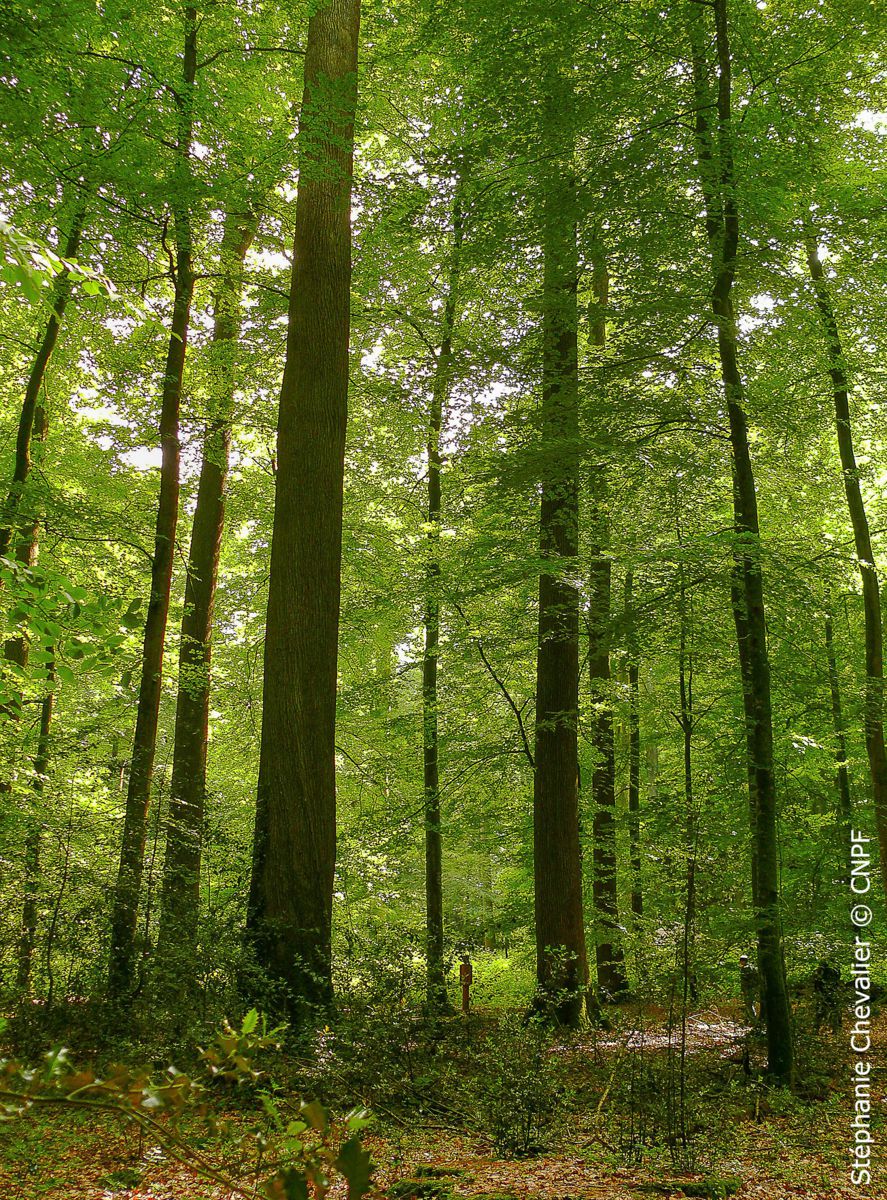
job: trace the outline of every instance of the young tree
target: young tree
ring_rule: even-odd
[[[205,812],[206,768],[209,720],[213,612],[223,529],[235,380],[234,361],[239,331],[243,264],[256,230],[256,214],[231,212],[226,219],[220,251],[221,279],[216,293],[210,367],[210,410],[204,437],[199,481],[185,581],[185,600],[180,632],[179,672],[169,813],[157,953],[168,961],[180,982],[182,962],[192,951],[198,924],[201,847]]]
[[[832,388],[836,431],[843,481],[861,581],[864,613],[865,665],[866,684],[864,730],[879,846],[882,884],[887,895],[887,752],[884,733],[884,688],[883,631],[880,586],[875,554],[857,466],[850,409],[850,386],[840,334],[822,264],[814,231],[808,227],[805,239],[806,256],[815,294],[816,304],[826,344],[828,367]],[[833,704],[836,693],[836,675],[832,686]],[[836,730],[840,717],[839,707],[835,710]],[[830,639],[830,620],[825,628]],[[845,779],[839,767],[839,780]]]
[[[626,572],[624,586],[624,599],[628,646],[629,729],[628,764],[628,805],[631,882],[631,909],[634,917],[643,916],[643,896],[641,876],[640,813],[640,771],[641,749],[640,716],[640,665],[633,592],[634,574],[630,567]]]
[[[590,571],[588,618],[589,649],[588,660],[594,710],[591,722],[595,761],[592,774],[593,838],[593,897],[596,921],[595,949],[598,985],[610,998],[617,998],[627,990],[624,956],[619,936],[616,822],[616,769],[610,662],[612,581],[606,465],[600,461],[592,465],[589,492],[590,523],[593,543]],[[609,276],[602,246],[598,241],[593,251],[592,284],[594,301],[590,332],[591,345],[600,349],[606,346],[606,312],[609,299]]]
[[[178,121],[171,195],[175,242],[173,310],[162,386],[159,431],[162,458],[149,600],[143,635],[142,666],[119,861],[111,919],[111,942],[107,992],[110,1001],[127,1002],[136,984],[135,963],[137,921],[147,830],[147,817],[156,750],[166,630],[173,571],[180,488],[179,412],[194,283],[190,169],[194,119],[194,92],[197,69],[198,13],[191,5],[184,10],[184,37],[181,84],[175,91]]]
[[[46,412],[40,398],[50,360],[55,349],[71,290],[70,272],[65,266],[57,276],[52,292],[51,311],[29,374],[20,414],[16,440],[14,470],[4,509],[0,531],[0,557],[7,555],[13,546],[19,510],[32,467],[33,440],[44,440],[46,435]],[[74,211],[62,253],[65,260],[75,259],[79,251],[86,213],[82,205]]]
[[[712,278],[711,308],[715,320],[724,396],[728,415],[732,467],[735,534],[733,604],[744,697],[753,842],[753,897],[757,930],[758,963],[762,987],[762,1006],[767,1032],[769,1073],[780,1083],[791,1084],[793,1068],[792,1029],[785,974],[779,883],[776,778],[773,745],[771,689],[757,497],[750,447],[733,294],[740,231],[734,163],[735,127],[732,120],[731,85],[732,64],[727,15],[727,0],[713,0],[717,76],[714,137],[710,125],[710,92],[702,10],[691,18],[697,151],[705,208],[705,224],[711,252]]]
[[[428,1011],[441,1012],[448,1006],[445,978],[442,860],[438,719],[438,692],[440,633],[440,579],[439,544],[442,507],[441,490],[441,435],[452,370],[453,336],[457,317],[458,288],[464,227],[462,183],[459,179],[453,204],[453,228],[446,296],[442,315],[440,343],[437,352],[428,425],[427,511],[429,556],[426,568],[426,591],[422,669],[423,731],[423,782],[425,802],[425,860],[427,987]]]

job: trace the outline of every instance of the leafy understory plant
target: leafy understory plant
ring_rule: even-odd
[[[211,1132],[221,1128],[209,1108],[207,1086],[171,1066],[159,1079],[143,1068],[115,1065],[102,1075],[73,1065],[65,1047],[47,1053],[35,1068],[11,1059],[0,1060],[0,1121],[22,1119],[42,1108],[109,1113],[133,1124],[168,1155],[203,1177],[227,1188],[233,1196],[255,1200],[258,1188],[240,1183],[237,1177],[196,1148],[179,1126],[185,1113],[203,1117]],[[348,1200],[360,1200],[371,1188],[373,1165],[369,1154],[360,1143],[361,1132],[373,1119],[363,1110],[356,1110],[337,1121],[317,1101],[299,1103],[296,1116],[289,1120],[284,1106],[266,1094],[262,1099],[271,1130],[254,1137],[244,1136],[240,1144],[242,1166],[250,1166],[250,1150],[258,1152],[255,1173],[269,1172],[259,1185],[258,1193],[270,1200],[322,1200],[339,1177],[345,1180]],[[255,1010],[249,1011],[237,1031],[227,1022],[200,1056],[212,1079],[222,1079],[236,1085],[256,1082],[262,1074],[253,1066],[256,1053],[276,1046],[283,1026],[268,1030],[266,1019]]]

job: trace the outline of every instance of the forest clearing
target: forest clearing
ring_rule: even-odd
[[[887,20],[874,0],[452,0],[160,0],[6,0],[0,21],[0,1198],[352,1200],[592,1200],[597,1196],[886,1197],[883,997],[887,988],[887,747],[885,733]]]

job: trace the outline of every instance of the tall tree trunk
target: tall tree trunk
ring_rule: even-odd
[[[615,752],[611,684],[610,645],[612,573],[609,555],[609,520],[607,508],[607,477],[604,465],[596,464],[592,470],[589,493],[591,513],[589,518],[593,543],[588,606],[589,672],[593,710],[591,724],[595,763],[592,776],[593,836],[593,899],[596,922],[595,950],[598,987],[613,1000],[627,991],[628,983],[619,932],[617,861]],[[590,325],[590,342],[599,349],[606,346],[606,310],[609,299],[609,277],[602,247],[597,245],[592,256],[592,285],[594,296],[594,308]]]
[[[278,423],[278,466],[264,665],[263,718],[255,835],[247,930],[261,966],[284,987],[286,1004],[295,1020],[308,1015],[308,1008],[331,1000],[331,919],[336,850],[335,726],[344,464],[349,360],[353,130],[356,96],[360,0],[332,0],[316,9],[309,23],[299,135],[299,178],[286,359]]]
[[[441,515],[441,429],[451,381],[453,335],[456,319],[458,285],[463,234],[461,181],[457,183],[453,206],[453,233],[447,289],[434,377],[428,427],[427,515],[428,527],[428,558],[426,566],[426,598],[422,671],[423,707],[423,776],[425,807],[425,881],[426,905],[427,1005],[431,1013],[444,1011],[448,1006],[445,977],[440,786],[439,777],[438,695],[440,611],[440,566],[438,557]]]
[[[136,981],[136,936],[147,827],[147,819],[157,739],[166,630],[172,581],[180,483],[179,412],[194,283],[190,199],[190,161],[193,126],[193,96],[197,65],[197,13],[192,6],[184,10],[183,86],[177,93],[179,120],[173,203],[176,251],[173,313],[163,380],[159,431],[162,454],[150,596],[144,629],[141,679],[124,816],[120,858],[112,908],[108,998],[123,1003],[131,997]]]
[[[52,313],[49,318],[29,375],[18,425],[13,476],[7,497],[0,534],[0,555],[8,556],[14,540],[16,560],[29,569],[36,560],[41,519],[39,514],[21,512],[21,505],[32,469],[45,447],[49,426],[47,409],[40,398],[50,360],[58,339],[61,324],[70,294],[71,283],[68,269],[64,268],[57,277],[53,289]],[[3,652],[5,660],[24,670],[28,666],[29,644],[26,631],[5,641]],[[81,206],[75,211],[63,251],[64,259],[74,259],[79,251],[85,217],[85,207]],[[22,699],[19,691],[2,708],[2,712],[13,721],[20,719]],[[8,792],[12,785],[5,778],[0,784],[0,792]]]
[[[35,438],[42,440],[46,437],[46,421],[45,410],[39,399],[49,363],[57,342],[62,321],[69,298],[71,285],[69,273],[66,267],[57,275],[53,289],[52,312],[49,317],[28,378],[18,426],[13,474],[4,509],[0,534],[0,556],[7,556],[15,538],[19,508],[32,465],[32,451]],[[75,211],[62,253],[65,259],[75,259],[79,251],[85,218],[85,208],[81,207]]]
[[[861,579],[864,611],[866,690],[865,715],[865,739],[879,844],[882,885],[887,895],[887,759],[883,720],[884,698],[883,634],[879,578],[855,454],[849,403],[850,386],[839,332],[814,233],[808,229],[805,240],[807,260],[814,287],[817,307],[826,343],[834,406],[836,430],[845,492]]]
[[[683,940],[683,969],[685,993],[692,977],[693,945],[697,910],[696,887],[698,826],[694,790],[692,743],[695,722],[693,686],[693,657],[688,647],[688,623],[684,564],[680,568],[679,698],[680,702],[680,725],[682,733],[684,791],[686,815],[685,839],[686,845],[685,906]]]
[[[30,989],[37,934],[41,851],[41,822],[39,812],[35,811],[29,818],[25,843],[25,872],[22,920],[18,946],[17,987],[26,995]],[[39,733],[36,753],[33,763],[32,793],[36,809],[43,792],[49,761],[49,742],[54,703],[54,671],[51,664],[48,668],[47,691],[41,703]]]
[[[744,386],[738,362],[738,339],[732,296],[739,239],[739,220],[736,200],[731,103],[731,61],[727,17],[727,0],[713,0],[717,65],[716,140],[713,144],[709,124],[709,93],[704,31],[700,28],[701,10],[692,18],[697,147],[702,187],[706,203],[706,228],[711,248],[713,283],[711,307],[716,322],[721,373],[729,423],[732,461],[735,536],[734,613],[745,697],[748,753],[754,775],[753,810],[754,902],[757,932],[757,950],[768,1051],[768,1072],[778,1083],[791,1084],[793,1069],[793,1045],[784,960],[779,875],[776,784],[773,749],[771,695],[757,498],[748,438]]]
[[[631,909],[635,917],[643,916],[643,897],[641,877],[640,820],[640,759],[639,664],[633,600],[633,573],[629,568],[625,577],[625,615],[628,633],[629,738],[628,756],[629,760],[628,799],[631,882]]]
[[[198,926],[201,852],[205,804],[213,612],[223,528],[235,381],[234,358],[241,321],[242,266],[256,229],[257,219],[253,214],[232,213],[227,217],[221,245],[221,280],[215,299],[210,365],[212,384],[211,409],[204,437],[199,483],[185,582],[184,608],[180,628],[179,670],[172,774],[157,953],[173,971],[169,982],[177,993],[186,975],[179,967],[193,952]]]
[[[543,474],[540,519],[540,555],[553,568],[540,574],[536,696],[534,798],[534,865],[537,974],[541,997],[563,1024],[576,1025],[585,1020],[588,973],[583,912],[578,800],[579,594],[572,577],[578,561],[579,459],[578,447],[577,244],[575,183],[568,154],[559,154],[547,164],[543,184],[543,366],[541,432]],[[547,130],[553,142],[564,137],[560,120],[572,97],[567,84],[553,78],[545,100]]]
[[[48,434],[48,415],[45,407],[38,397],[31,414],[27,439],[24,443],[24,453],[28,468],[22,479],[22,489],[15,493],[16,483],[10,491],[10,499],[15,494],[15,504],[12,511],[17,521],[12,531],[17,534],[16,561],[29,570],[33,567],[37,558],[41,517],[34,513],[27,515],[21,512],[19,505],[24,492],[24,487],[34,462],[40,462]],[[5,661],[14,665],[18,670],[19,678],[28,666],[30,644],[27,630],[23,629],[4,643],[3,654]],[[12,694],[0,708],[0,714],[15,724],[21,719],[23,698],[21,690],[15,689]],[[0,780],[0,794],[12,791],[12,777]]]

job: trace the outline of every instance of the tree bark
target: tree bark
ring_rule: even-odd
[[[186,572],[184,606],[180,629],[179,670],[172,774],[157,953],[173,971],[172,990],[177,993],[186,976],[179,968],[193,952],[198,927],[201,853],[205,805],[210,696],[213,611],[223,530],[235,379],[234,356],[241,323],[241,292],[244,260],[255,233],[257,219],[254,214],[231,213],[226,220],[221,247],[221,281],[215,299],[210,366],[212,382],[212,405],[204,437],[200,475]]]
[[[143,636],[142,669],[123,825],[120,857],[112,910],[110,955],[107,994],[111,1001],[124,1003],[130,999],[136,984],[136,938],[150,795],[157,739],[166,630],[172,581],[180,483],[179,413],[194,281],[190,202],[190,162],[193,125],[193,95],[197,65],[197,13],[192,6],[184,10],[185,29],[182,88],[177,94],[179,121],[172,203],[176,249],[173,312],[163,380],[159,431],[162,454],[150,595]]]
[[[640,748],[639,681],[639,663],[633,601],[633,573],[629,568],[625,578],[625,611],[628,633],[629,736],[629,759],[628,800],[631,882],[631,909],[635,917],[643,916],[643,895],[641,877],[640,821]]]
[[[849,403],[850,384],[839,331],[814,234],[808,228],[805,239],[807,259],[814,288],[817,308],[825,339],[832,387],[836,430],[845,493],[854,539],[863,594],[866,685],[865,716],[865,740],[879,845],[882,886],[887,895],[887,758],[883,719],[884,697],[883,633],[879,577],[855,454]]]
[[[49,317],[28,378],[18,426],[13,474],[4,509],[0,534],[0,556],[7,556],[14,541],[16,528],[19,523],[19,509],[32,466],[32,451],[35,438],[45,439],[46,433],[45,409],[39,398],[51,357],[56,346],[63,317],[70,296],[71,280],[66,267],[57,276],[53,289],[52,313]],[[65,259],[75,259],[79,251],[85,218],[85,208],[81,207],[75,211],[62,254]]]
[[[578,450],[577,244],[575,184],[568,155],[559,155],[548,164],[543,182],[543,363],[541,438],[543,471],[540,522],[540,557],[552,566],[540,575],[536,691],[534,799],[534,864],[537,973],[541,1000],[563,1024],[577,1025],[585,1019],[588,976],[582,895],[578,800],[579,596],[573,577],[578,564],[579,457]],[[567,85],[559,81],[546,95],[546,123],[553,140],[564,137],[559,124],[564,106],[573,101]]]
[[[607,479],[604,465],[593,466],[589,491],[593,547],[591,558],[588,615],[589,653],[589,673],[593,710],[591,724],[595,763],[592,774],[593,834],[593,881],[592,892],[596,923],[595,951],[598,987],[613,1000],[627,992],[628,985],[619,928],[617,861],[615,752],[611,684],[610,645],[612,573],[609,555],[609,520],[607,508]],[[593,258],[592,284],[594,295],[594,311],[590,326],[591,344],[602,349],[606,344],[606,309],[609,299],[609,277],[602,248],[597,246]]]
[[[718,348],[730,433],[735,534],[733,604],[744,693],[749,770],[755,775],[750,797],[753,815],[753,898],[757,931],[757,951],[768,1052],[768,1072],[778,1083],[791,1084],[793,1069],[791,1017],[785,975],[779,880],[776,782],[773,749],[771,694],[757,497],[748,437],[744,385],[739,367],[737,330],[732,297],[739,240],[739,219],[736,199],[731,102],[731,64],[726,0],[713,0],[717,66],[716,139],[713,143],[709,126],[708,73],[699,11],[693,22],[693,77],[695,87],[697,150],[706,209],[706,228],[711,250],[713,282],[711,305],[717,328]]]
[[[684,791],[686,814],[685,836],[686,840],[685,914],[683,940],[683,969],[685,989],[691,979],[694,935],[697,909],[696,891],[698,824],[695,802],[692,749],[692,742],[695,724],[693,682],[693,657],[687,645],[688,626],[684,564],[680,568],[679,698],[680,702],[680,726],[682,734]]]
[[[463,235],[461,181],[457,184],[453,207],[453,233],[446,298],[442,317],[440,346],[437,354],[428,427],[427,513],[428,531],[428,555],[425,584],[426,598],[422,671],[423,717],[423,780],[425,804],[425,882],[426,904],[427,1006],[432,1013],[445,1011],[448,1007],[445,976],[440,785],[439,773],[438,697],[440,613],[440,564],[438,559],[441,516],[441,433],[452,373],[452,347],[457,308],[457,295]]]
[[[282,988],[284,1005],[297,1022],[331,1000],[331,919],[336,850],[335,726],[344,462],[349,358],[351,251],[350,213],[360,0],[332,0],[315,11],[309,23],[299,135],[299,181],[286,358],[278,425],[278,467],[265,647],[264,702],[254,849],[247,927],[259,963]]]

